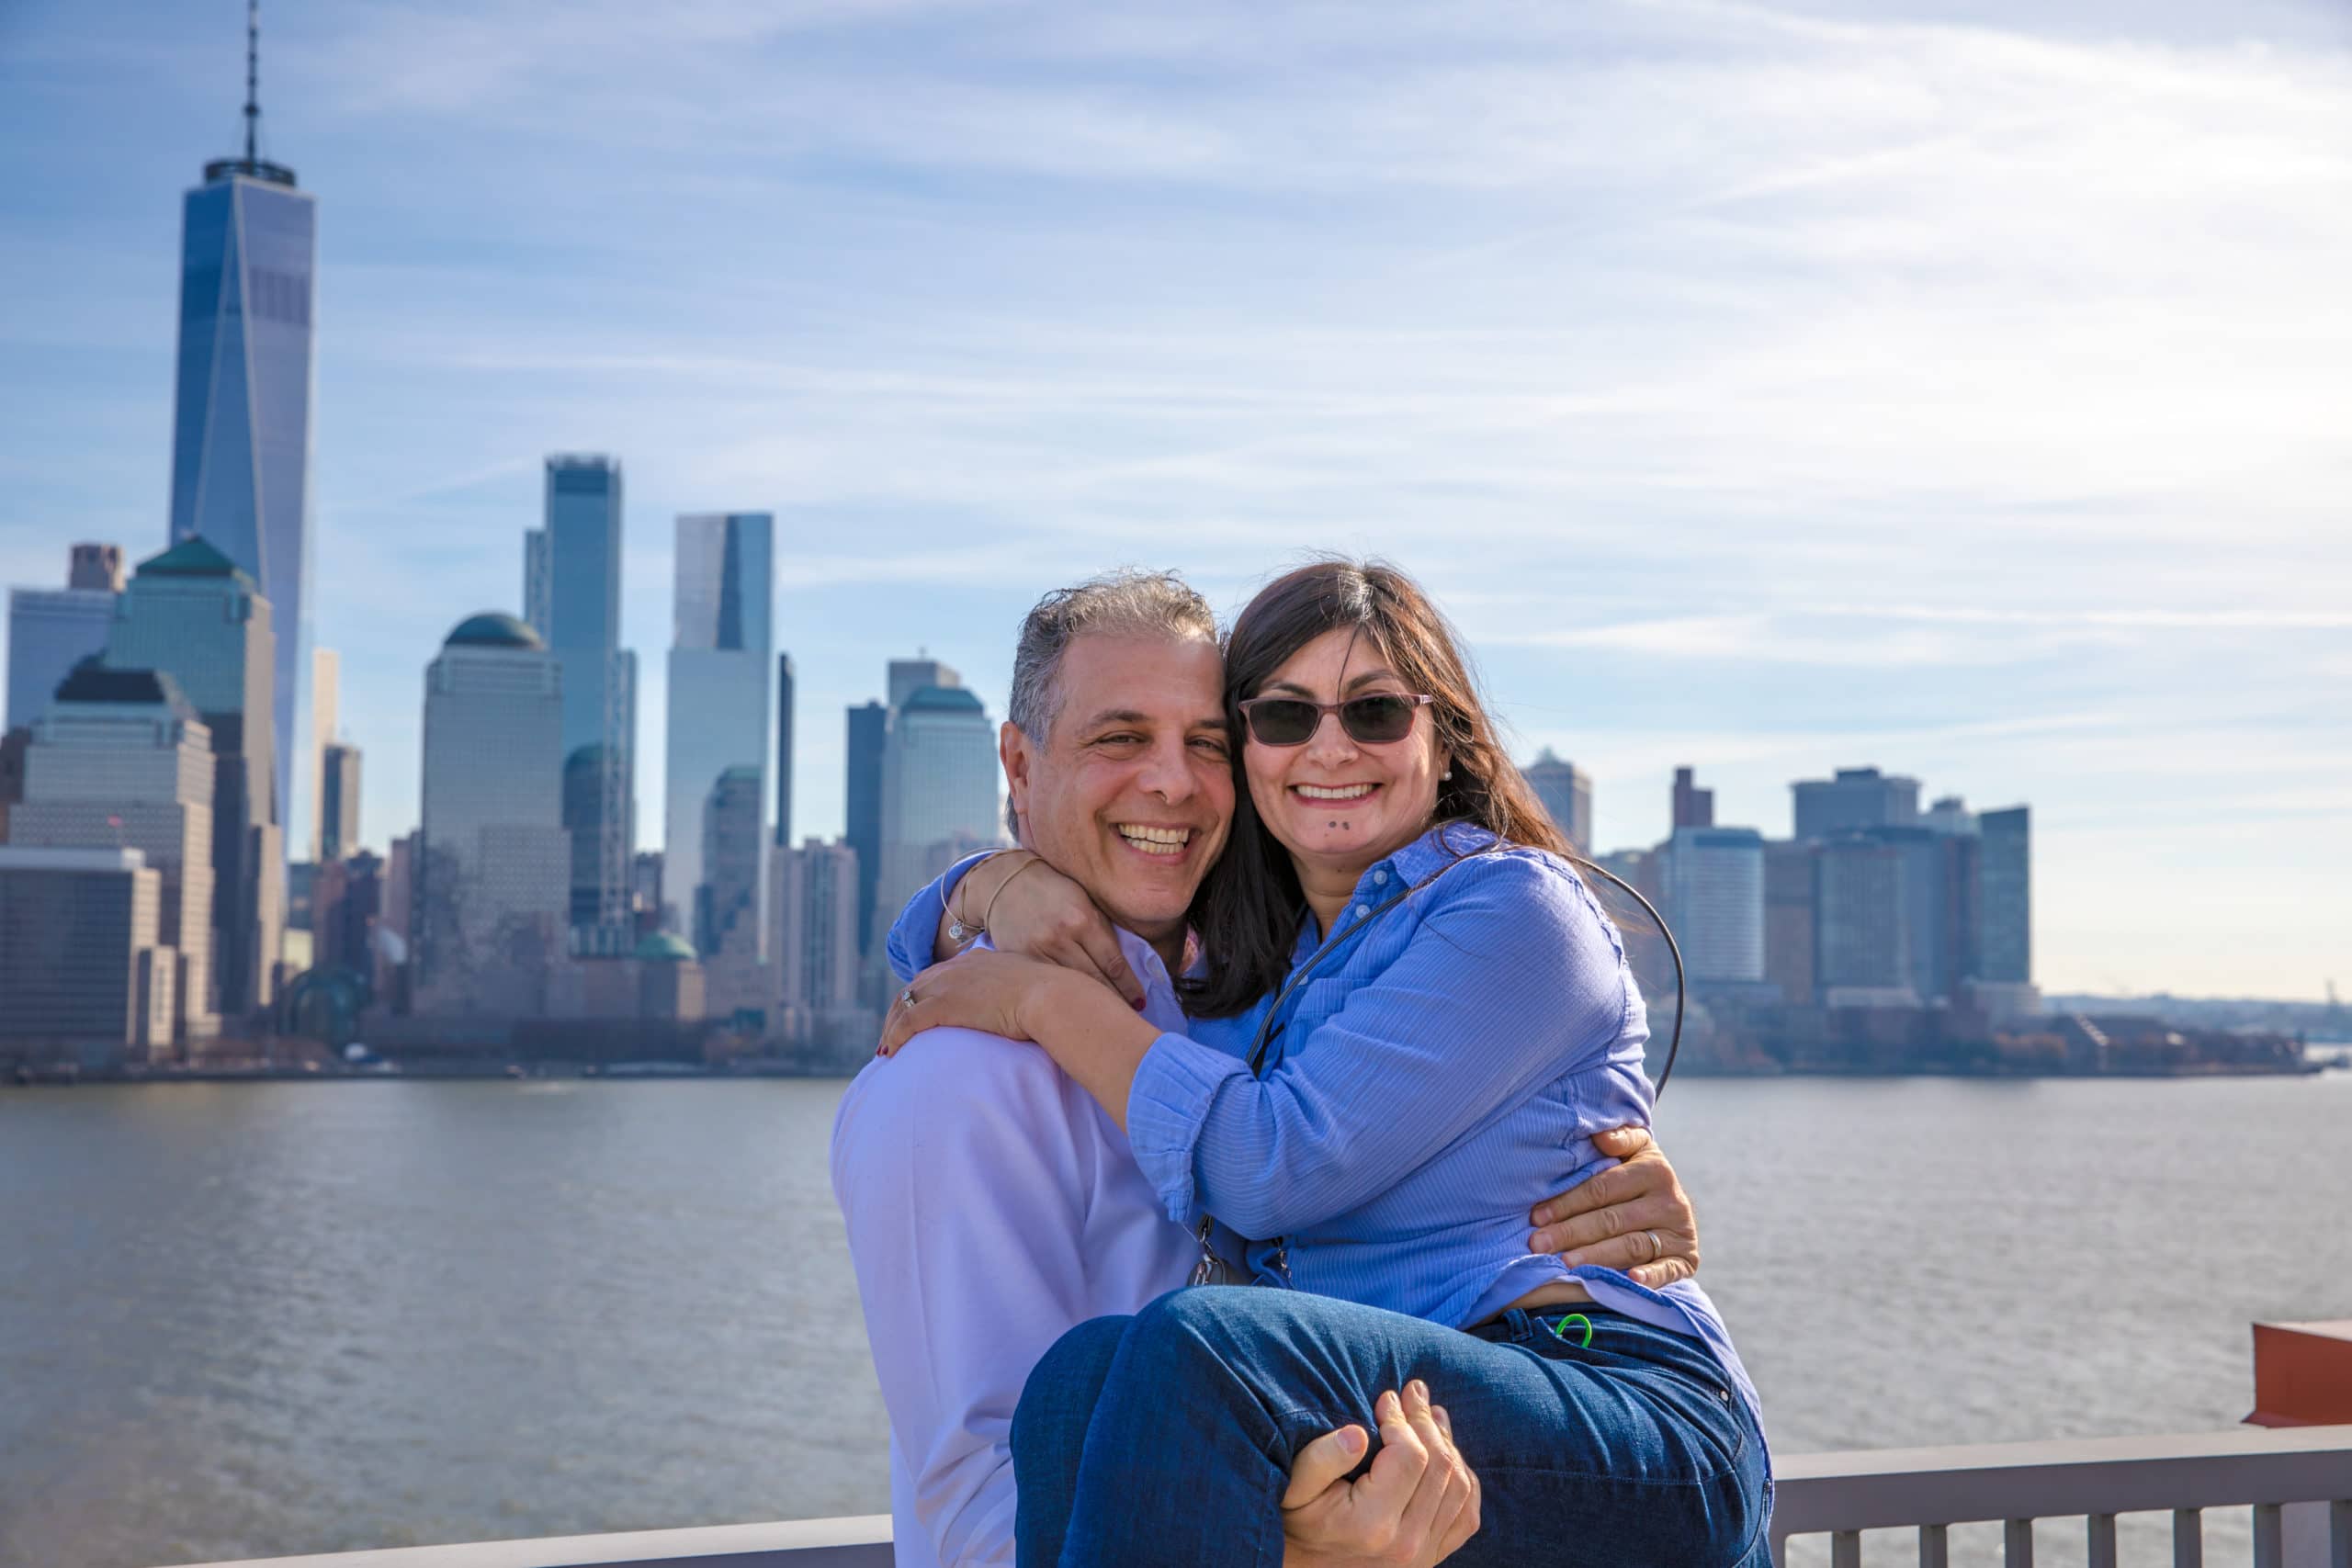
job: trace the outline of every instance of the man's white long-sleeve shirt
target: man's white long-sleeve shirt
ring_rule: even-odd
[[[1169,1221],[1114,1122],[1037,1046],[966,1029],[928,1030],[892,1060],[870,1062],[844,1093],[832,1132],[831,1184],[845,1221],[873,1358],[891,1425],[891,1479],[896,1560],[900,1568],[961,1568],[1012,1562],[1015,1496],[1008,1439],[1012,1418],[1029,1370],[1064,1332],[1092,1316],[1130,1313],[1185,1280],[1197,1253],[1186,1230]],[[1121,931],[1122,949],[1148,993],[1143,1017],[1166,1032],[1186,1027],[1165,967],[1146,942]]]

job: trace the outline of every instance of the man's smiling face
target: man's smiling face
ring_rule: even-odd
[[[1024,844],[1085,887],[1113,921],[1152,942],[1165,942],[1179,933],[1201,879],[1224,846],[1235,799],[1229,740],[1223,711],[1221,660],[1214,645],[1197,638],[1085,634],[1065,649],[1054,683],[1055,702],[1046,735],[1034,739],[1009,723],[1001,731],[1001,749]]]

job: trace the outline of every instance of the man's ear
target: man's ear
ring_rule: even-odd
[[[1001,726],[999,743],[1000,758],[1007,783],[1010,806],[1020,826],[1017,837],[1025,842],[1028,797],[1034,755],[1030,739],[1017,725],[1008,721]]]

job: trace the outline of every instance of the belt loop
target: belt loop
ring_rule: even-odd
[[[1535,1327],[1530,1314],[1524,1308],[1513,1307],[1505,1312],[1505,1318],[1510,1329],[1510,1341],[1514,1343],[1532,1343],[1535,1337]]]

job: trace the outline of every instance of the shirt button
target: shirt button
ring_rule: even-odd
[[[1361,904],[1356,907],[1354,911],[1355,917],[1360,919],[1368,917],[1371,911],[1368,906]]]
[[[1372,874],[1372,880],[1375,886],[1384,886],[1389,876],[1385,869],[1375,869]]]

